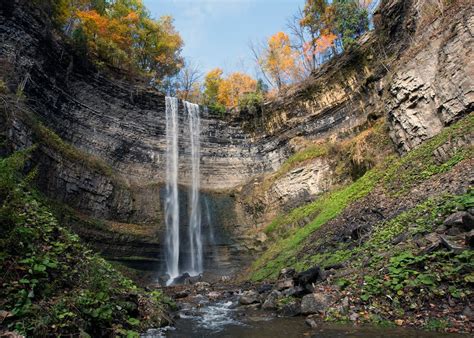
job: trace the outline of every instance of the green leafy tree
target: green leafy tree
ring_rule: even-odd
[[[364,6],[360,6],[359,1],[349,0],[334,0],[329,14],[328,14],[331,30],[342,39],[343,46],[350,46],[355,42],[355,38],[359,36],[368,30],[369,23],[368,18],[368,11]]]

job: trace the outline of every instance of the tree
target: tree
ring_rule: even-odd
[[[218,94],[220,85],[222,81],[223,70],[219,68],[215,68],[207,73],[205,77],[204,84],[204,104],[211,107],[215,106],[218,102]]]
[[[176,84],[177,88],[176,92],[178,97],[184,100],[190,100],[194,102],[199,102],[201,94],[201,86],[199,82],[202,77],[202,73],[199,66],[189,61],[184,63],[184,66],[177,75]]]
[[[257,81],[248,75],[238,72],[234,72],[220,82],[218,92],[218,102],[228,108],[236,108],[239,104],[239,100],[246,94],[254,92],[257,90]]]
[[[332,30],[335,35],[339,36],[342,41],[344,47],[352,45],[355,41],[355,38],[361,35],[368,30],[368,25],[369,25],[367,8],[364,2],[362,4],[358,1],[352,0],[334,0],[332,4],[332,16],[331,20],[332,24]]]
[[[285,85],[299,78],[301,74],[301,68],[298,61],[298,57],[294,50],[293,50],[289,36],[283,32],[278,32],[269,38],[266,45],[260,48],[251,45],[251,49],[263,75],[271,85],[276,87],[280,91],[283,87]]]
[[[354,42],[356,37],[364,33],[368,28],[368,15],[367,6],[372,2],[367,0],[357,1],[359,0],[334,0],[330,2],[326,0],[307,0],[303,12],[304,16],[301,22],[301,26],[308,30],[312,36],[311,45],[306,45],[306,50],[310,52],[313,56],[317,54],[317,49],[321,50],[321,47],[331,41],[331,49],[334,55],[336,51],[334,44],[338,41],[342,42],[341,47],[349,46]],[[324,48],[325,51],[329,48]]]
[[[183,61],[180,54],[183,43],[181,38],[174,28],[172,18],[167,16],[163,17],[158,20],[153,20],[141,0],[39,0],[43,9],[50,12],[57,26],[74,39],[77,45],[83,46],[98,64],[123,69],[130,73],[139,73],[153,77],[159,81],[166,76],[176,74],[182,66]]]
[[[306,75],[309,74],[315,70],[317,65],[316,61],[315,44],[313,43],[317,37],[309,30],[308,30],[301,24],[305,16],[303,11],[299,8],[298,11],[292,18],[287,21],[287,26],[290,32],[293,37],[292,44],[293,49],[298,52],[302,62],[302,64],[306,71]]]

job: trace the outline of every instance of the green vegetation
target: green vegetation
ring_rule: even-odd
[[[2,284],[0,290],[0,308],[7,315],[2,324],[13,330],[29,336],[58,335],[109,336],[138,336],[138,332],[148,327],[164,325],[164,296],[157,292],[145,293],[115,270],[109,264],[86,248],[76,236],[58,222],[37,192],[29,188],[35,175],[34,170],[24,177],[21,173],[31,150],[16,153],[7,158],[0,159],[0,221],[2,225],[0,233],[0,265],[2,273]]]
[[[444,144],[450,142],[454,145],[458,140],[462,141],[465,136],[470,134],[474,128],[474,114],[471,114],[454,125],[444,130],[432,139],[410,152],[399,160],[393,163],[388,169],[385,174],[384,183],[386,190],[394,194],[402,194],[407,192],[409,188],[422,181],[434,175],[449,171],[455,165],[465,159],[473,156],[473,146],[468,146],[454,147],[454,152],[450,154],[448,159],[442,163],[434,155],[435,150]]]
[[[447,158],[443,160],[435,158],[434,150],[446,143],[459,141],[474,128],[474,116],[472,114],[445,130],[437,136],[419,147],[400,159],[390,157],[381,165],[372,169],[355,182],[343,188],[323,195],[315,201],[307,205],[295,209],[286,215],[279,216],[265,229],[266,233],[279,235],[279,237],[271,247],[255,261],[251,269],[251,279],[256,280],[262,280],[266,278],[275,278],[281,269],[288,266],[292,266],[303,269],[317,262],[323,265],[326,260],[333,262],[339,262],[348,256],[347,251],[336,252],[339,257],[332,257],[332,255],[301,259],[296,258],[307,238],[324,224],[336,217],[348,206],[353,202],[367,195],[377,186],[383,189],[387,189],[391,194],[399,195],[407,193],[411,187],[432,176],[449,170],[464,159],[472,157],[472,146],[461,147]],[[389,229],[394,235],[399,233],[397,227],[393,226]],[[384,234],[387,241],[391,236]],[[306,224],[302,227],[298,227],[302,223]]]
[[[296,264],[296,257],[298,250],[306,239],[323,224],[336,217],[352,202],[367,195],[374,188],[380,177],[380,173],[376,170],[372,170],[365,175],[360,179],[347,187],[330,193],[325,194],[316,201],[308,205],[293,210],[288,216],[278,219],[277,222],[271,224],[267,231],[273,231],[283,225],[294,222],[310,215],[315,215],[313,220],[308,224],[301,228],[295,229],[288,233],[286,237],[278,241],[273,245],[262,255],[255,261],[252,267],[253,271],[252,280],[261,280],[267,278],[275,278],[283,267],[294,265]]]
[[[323,145],[315,144],[309,146],[303,150],[294,154],[284,162],[277,172],[277,176],[282,176],[300,164],[313,159],[327,155],[327,148]]]

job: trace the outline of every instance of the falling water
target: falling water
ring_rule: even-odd
[[[165,212],[165,220],[167,232],[166,235],[166,243],[167,251],[166,258],[167,272],[170,277],[170,281],[179,276],[179,212],[178,189],[178,99],[166,96],[166,133],[167,149],[166,156],[167,160],[166,173],[166,189]]]
[[[166,139],[167,145],[166,156],[167,160],[166,173],[166,188],[165,211],[166,233],[166,259],[167,273],[170,277],[169,283],[172,283],[174,279],[180,275],[180,220],[179,213],[178,180],[179,158],[178,145],[179,127],[178,129],[179,113],[179,103],[178,98],[166,97]],[[199,192],[200,186],[200,115],[199,106],[188,102],[184,102],[189,122],[189,128],[191,168],[190,208],[189,213],[189,248],[188,273],[191,275],[197,275],[203,272],[203,254],[201,234],[201,216]]]
[[[208,238],[209,242],[213,247],[215,243],[215,239],[213,226],[211,213],[209,203],[208,198],[204,198],[205,205],[206,209],[206,219],[209,233],[208,234]]]
[[[192,181],[190,196],[189,230],[190,256],[189,262],[190,264],[189,275],[197,275],[203,272],[203,257],[201,231],[201,213],[199,193],[200,185],[200,119],[199,115],[200,111],[198,105],[187,102],[184,103],[188,114],[191,149],[191,167],[192,171],[191,175]]]

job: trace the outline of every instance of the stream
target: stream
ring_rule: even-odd
[[[403,328],[389,328],[373,326],[356,326],[348,324],[338,324],[321,322],[317,328],[313,329],[306,325],[303,317],[278,317],[270,312],[262,311],[252,307],[239,307],[237,301],[230,300],[208,303],[204,299],[196,304],[183,303],[174,327],[169,327],[157,330],[151,330],[140,337],[145,338],[158,338],[165,337],[186,338],[197,337],[268,338],[311,337],[331,338],[336,337],[362,337],[373,338],[377,337],[394,338],[412,337],[423,338],[459,337],[463,335],[423,331]]]

